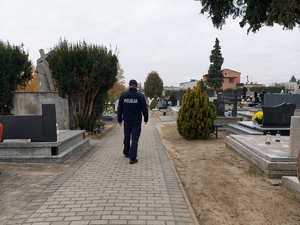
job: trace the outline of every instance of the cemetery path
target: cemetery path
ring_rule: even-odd
[[[258,224],[287,224],[292,225],[300,224],[300,198],[298,198],[282,186],[272,186],[258,169],[234,151],[226,148],[224,139],[229,134],[225,131],[220,131],[218,139],[213,136],[208,140],[201,140],[187,141],[178,134],[176,124],[156,124],[164,145],[174,165],[198,219],[200,225],[212,224]]]
[[[91,145],[73,158],[60,165],[20,164],[0,163],[1,180],[0,187],[0,224],[7,225],[21,224],[26,225],[43,225],[108,224],[124,224],[131,225],[136,224],[159,225],[197,225],[198,221],[191,207],[181,183],[167,155],[153,121],[149,121],[147,125],[143,126],[139,144],[138,163],[133,165],[129,161],[122,153],[123,145],[123,129],[114,122],[109,129],[107,124],[104,132],[96,138],[92,135]]]
[[[176,123],[167,123],[155,124],[159,134],[179,177],[200,224],[205,225],[217,224],[270,225],[284,224],[293,225],[300,224],[300,200],[282,186],[273,186],[266,182],[263,174],[250,163],[234,151],[226,148],[224,139],[228,133],[220,130],[218,140],[214,136],[208,140],[187,141],[178,134]],[[18,213],[19,208],[24,208],[22,212],[32,214],[52,193],[60,179],[65,179],[68,174],[73,172],[72,166],[88,155],[88,149],[62,165],[48,165],[38,164],[34,166],[14,163],[0,163],[0,194],[1,198],[0,211],[7,209],[6,215],[14,215]],[[149,137],[154,126],[152,122],[143,129],[145,140],[144,144],[148,146]],[[156,142],[161,142],[158,133],[146,149],[153,150]],[[20,224],[27,218],[19,214],[10,224]],[[109,137],[112,126],[108,125],[106,130]],[[91,144],[101,141],[93,139]],[[103,133],[101,138],[105,138],[107,133]],[[139,162],[138,167],[145,165]],[[160,149],[161,155],[165,149]],[[156,169],[151,163],[148,165]],[[175,214],[180,217],[180,212]],[[170,160],[164,160],[164,164]],[[156,120],[152,114],[152,119]],[[119,158],[123,162],[123,157]],[[38,222],[34,224],[42,224]],[[59,224],[54,222],[51,224]]]

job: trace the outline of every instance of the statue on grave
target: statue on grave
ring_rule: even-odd
[[[46,55],[43,49],[41,49],[39,50],[41,57],[37,60],[37,64],[36,71],[38,74],[38,88],[39,92],[44,92],[55,91],[55,88],[53,83],[52,76],[51,72],[49,68],[49,65],[46,59],[47,57],[47,53]]]

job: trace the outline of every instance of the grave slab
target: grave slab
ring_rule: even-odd
[[[300,197],[300,184],[297,178],[298,177],[292,176],[283,176],[281,180],[281,184],[291,191],[297,193]]]
[[[3,143],[31,143],[31,139],[5,139],[4,138]]]
[[[289,137],[285,136],[281,137],[281,141],[276,143],[274,134],[271,139],[271,145],[265,145],[265,135],[232,135],[227,136],[225,140],[226,145],[239,153],[256,166],[263,171],[268,178],[280,178],[283,176],[295,176],[297,173],[297,158],[289,156]]]
[[[85,137],[85,130],[61,130],[57,136],[58,141],[54,142],[30,142],[26,143],[22,142],[4,142],[0,143],[0,162],[9,162],[32,163],[62,163],[70,158],[82,150],[90,145],[90,139]]]

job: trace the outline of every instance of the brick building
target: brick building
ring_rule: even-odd
[[[227,69],[223,69],[222,71],[224,79],[224,81],[222,85],[222,89],[224,90],[230,88],[236,89],[236,84],[240,83],[240,77],[241,73],[230,69],[225,68]],[[207,79],[207,74],[205,75],[203,75],[203,83],[204,81],[204,84]]]

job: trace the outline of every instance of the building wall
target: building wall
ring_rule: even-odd
[[[300,84],[299,84],[296,82],[281,82],[283,83],[279,83],[284,86],[285,86],[287,93],[298,94],[300,93],[299,88]]]
[[[162,96],[164,96],[169,95],[171,91],[179,91],[182,89],[180,87],[176,87],[170,86],[172,87],[165,86],[164,88],[163,86],[163,91]]]
[[[69,105],[67,99],[63,99],[58,96],[58,92],[15,92],[13,102],[14,108],[10,111],[14,115],[42,115],[42,109],[41,104],[55,104],[56,112],[56,120],[61,130],[70,128],[69,125]]]
[[[232,88],[235,89],[237,83],[240,83],[240,77],[241,73],[233,70],[228,69],[224,69],[223,68],[222,73],[223,71],[224,81],[222,85],[222,88],[223,90],[228,88]]]
[[[239,83],[240,83],[240,77],[241,73],[233,70],[227,69],[223,69],[222,72],[224,77],[224,81],[222,85],[222,90],[230,88],[236,89],[236,84]],[[207,79],[207,75],[203,75],[203,79],[204,83],[205,83]]]
[[[191,80],[188,82],[180,83],[180,88],[185,90],[188,89],[188,88],[193,89],[197,86],[198,80]]]

